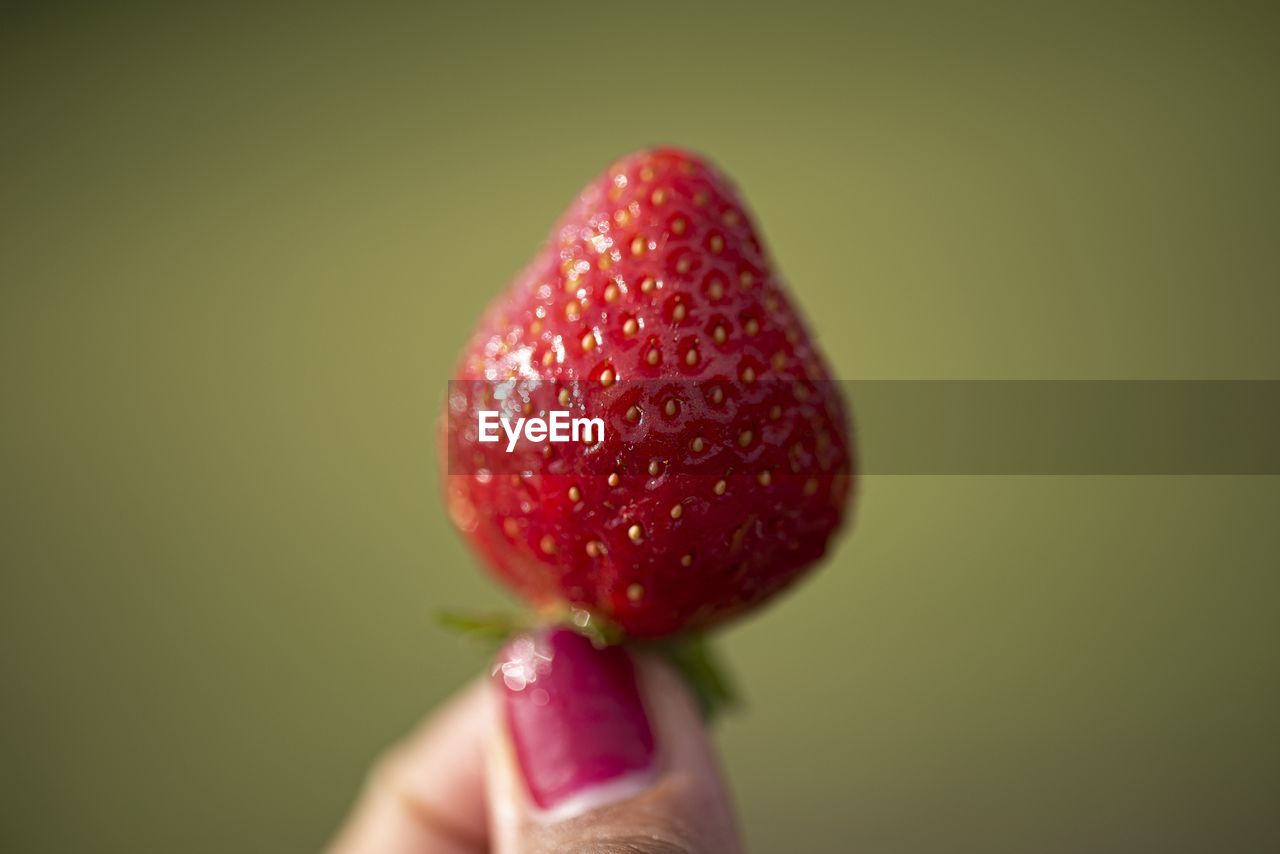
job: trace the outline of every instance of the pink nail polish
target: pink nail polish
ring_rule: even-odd
[[[639,693],[633,665],[626,651],[619,647],[596,649],[588,639],[564,628],[518,636],[500,654],[494,673],[502,688],[506,718],[516,757],[534,804],[545,810],[561,809],[573,802],[587,808],[595,795],[601,802],[625,796],[630,788],[642,788],[644,774],[653,764],[654,740]]]

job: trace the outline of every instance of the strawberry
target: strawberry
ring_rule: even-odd
[[[753,608],[788,586],[822,557],[845,512],[853,479],[853,455],[843,405],[815,344],[792,306],[734,186],[705,160],[679,149],[662,148],[626,156],[585,188],[554,229],[548,243],[484,315],[458,365],[446,408],[447,456],[446,500],[453,521],[504,582],[538,608],[573,607],[579,620],[596,619],[632,638],[654,638],[704,629]],[[557,444],[521,440],[509,454],[505,433],[497,443],[479,441],[478,413],[488,409],[518,416],[544,415],[555,408],[604,421],[604,438]]]

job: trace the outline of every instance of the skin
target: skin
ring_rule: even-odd
[[[622,800],[597,804],[585,811],[549,821],[530,803],[499,710],[497,688],[487,679],[474,681],[428,718],[420,727],[376,764],[354,809],[328,850],[330,854],[470,854],[477,852],[540,854],[560,851],[593,852],[600,854],[734,854],[742,850],[729,798],[704,726],[694,702],[680,678],[665,664],[651,657],[636,656],[638,680],[659,748],[658,771],[649,787]]]

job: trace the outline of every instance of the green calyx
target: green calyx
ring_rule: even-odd
[[[580,608],[565,608],[541,615],[523,612],[495,612],[476,614],[445,612],[438,614],[437,622],[445,629],[476,640],[494,652],[511,637],[522,632],[555,626],[562,626],[586,636],[598,647],[620,645],[662,656],[682,676],[693,692],[704,718],[710,722],[723,712],[731,710],[740,704],[740,697],[722,665],[717,660],[705,635],[691,634],[656,640],[627,638],[614,623]]]

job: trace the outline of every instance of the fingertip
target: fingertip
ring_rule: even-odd
[[[673,850],[733,852],[741,848],[729,800],[697,702],[680,676],[660,658],[615,647],[601,650],[580,636],[561,630],[519,637],[505,649],[494,671],[495,729],[488,753],[491,836],[498,851],[567,850],[579,844],[646,839],[660,842]]]
[[[707,850],[734,852],[742,849],[731,797],[708,726],[695,695],[683,676],[661,656],[651,653],[641,653],[636,656],[637,668],[660,748],[666,799],[681,804],[681,812],[689,815],[699,827],[699,835],[715,841],[715,845]]]

